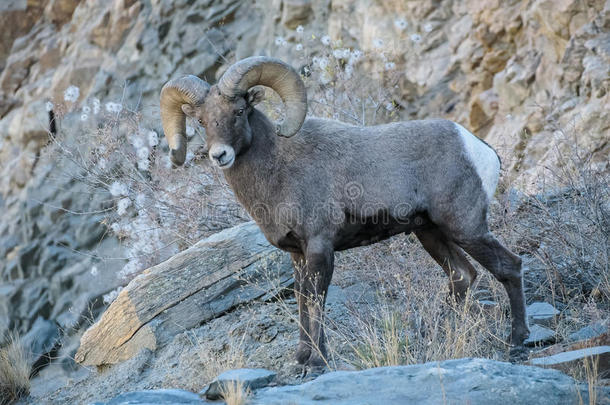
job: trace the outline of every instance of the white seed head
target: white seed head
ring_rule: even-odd
[[[136,155],[139,160],[147,159],[149,155],[149,151],[148,147],[144,146],[141,147],[136,150]]]
[[[118,181],[115,181],[110,185],[109,190],[112,196],[116,197],[129,194],[128,193],[128,188],[125,184]]]
[[[137,163],[138,169],[141,171],[148,171],[150,163],[148,159],[139,159]]]
[[[127,210],[131,205],[131,201],[129,198],[125,197],[119,200],[117,204],[117,212],[119,216],[122,216],[126,214]]]
[[[149,146],[153,147],[158,145],[159,144],[159,140],[158,135],[154,130],[150,130],[147,135],[148,139]]]
[[[93,112],[94,114],[98,114],[100,111],[101,104],[99,99],[98,98],[94,98],[91,100],[91,104],[93,108]]]
[[[118,103],[112,102],[108,102],[105,104],[105,108],[107,112],[112,113],[120,113],[122,110],[122,105]]]
[[[72,103],[76,102],[80,94],[80,91],[78,87],[73,85],[70,85],[64,92],[64,100]]]
[[[394,62],[386,62],[385,65],[385,71],[394,70],[396,66]]]
[[[317,59],[317,64],[319,68],[319,69],[324,70],[328,67],[329,63],[328,59],[326,57],[322,57]]]
[[[401,31],[403,31],[407,28],[408,24],[406,20],[403,18],[398,18],[394,20],[394,26]]]

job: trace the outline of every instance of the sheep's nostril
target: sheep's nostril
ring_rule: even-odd
[[[213,155],[212,156],[213,159],[220,162],[225,155],[226,155],[226,151],[222,151]]]

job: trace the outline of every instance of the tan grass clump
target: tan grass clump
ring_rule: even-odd
[[[30,366],[26,351],[19,337],[15,334],[11,334],[6,341],[5,346],[0,349],[0,405],[8,405],[29,394],[30,386]]]
[[[227,405],[245,405],[248,401],[250,391],[245,389],[244,384],[240,381],[232,381],[222,385],[221,394],[226,404]]]

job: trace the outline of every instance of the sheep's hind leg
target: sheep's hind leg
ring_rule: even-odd
[[[327,292],[332,277],[334,262],[334,252],[331,244],[322,239],[313,239],[308,242],[306,256],[306,271],[301,281],[303,284],[301,288],[304,292],[304,296],[309,314],[309,328],[311,343],[311,353],[306,364],[315,369],[321,369],[327,364],[326,357],[326,346],[324,330],[324,309]]]
[[[446,237],[439,228],[433,228],[415,232],[423,247],[430,255],[443,269],[449,278],[449,287],[452,294],[458,302],[465,297],[468,290],[475,280],[477,276],[477,272],[468,259],[460,247]]]
[[[525,302],[521,269],[521,258],[513,253],[505,247],[489,232],[488,232],[479,237],[470,238],[457,243],[471,256],[492,273],[498,281],[503,284],[507,292],[511,308],[512,321],[511,344],[520,347],[529,334],[525,310]]]
[[[299,253],[291,253],[294,268],[295,284],[294,289],[298,307],[299,317],[299,341],[296,353],[296,359],[299,364],[305,364],[311,355],[311,348],[309,312],[306,303],[304,287],[302,280],[306,271],[305,266],[305,256]]]

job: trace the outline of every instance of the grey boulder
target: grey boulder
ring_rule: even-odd
[[[532,323],[548,326],[552,324],[556,317],[560,312],[552,305],[548,303],[544,302],[535,302],[527,306],[526,311],[528,317]]]
[[[578,341],[596,338],[601,335],[610,331],[610,325],[607,325],[607,322],[598,322],[588,325],[569,335],[569,341]]]
[[[242,369],[230,370],[221,374],[205,389],[200,393],[208,399],[217,399],[222,397],[222,392],[228,384],[232,384],[237,383],[242,384],[243,388],[253,390],[267,386],[275,377],[277,373],[264,369],[251,369],[246,368]]]
[[[527,346],[537,346],[545,344],[554,342],[556,338],[554,331],[539,325],[534,324],[530,326],[530,334],[528,338],[523,342]]]
[[[579,397],[588,404],[588,395],[585,386],[581,390],[575,380],[559,371],[519,365],[483,359],[459,359],[406,366],[384,367],[355,372],[345,371],[330,372],[302,385],[265,388],[257,391],[251,399],[249,405],[354,405],[377,404],[391,405],[416,404],[484,404],[505,405],[527,404],[550,405],[579,403]],[[609,390],[600,388],[598,398],[608,396]]]

